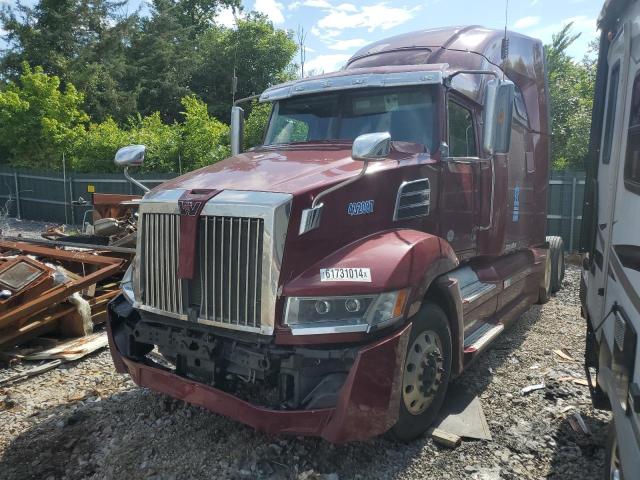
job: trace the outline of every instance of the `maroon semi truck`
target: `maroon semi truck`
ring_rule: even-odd
[[[357,52],[340,72],[294,81],[267,89],[259,99],[273,106],[263,145],[241,153],[242,111],[237,105],[232,112],[232,157],[170,181],[147,193],[140,203],[136,260],[122,283],[123,294],[111,303],[108,327],[111,350],[117,371],[129,373],[138,384],[228,416],[265,432],[320,436],[333,442],[363,439],[391,430],[402,441],[417,437],[427,429],[442,404],[448,384],[513,321],[536,302],[544,302],[561,281],[561,245],[545,238],[549,151],[548,96],[542,43],[518,34],[501,32],[475,26],[426,30],[382,40]],[[141,145],[120,150],[115,160],[124,166],[141,164],[145,151]]]

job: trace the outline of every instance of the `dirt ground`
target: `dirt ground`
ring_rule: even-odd
[[[608,413],[592,410],[587,387],[565,379],[569,377],[583,378],[584,321],[580,317],[578,294],[579,269],[569,267],[563,290],[543,307],[534,306],[510,328],[495,343],[456,383],[481,398],[493,441],[465,441],[455,451],[438,446],[426,437],[408,444],[398,444],[386,436],[365,442],[334,446],[320,439],[268,436],[220,416],[135,386],[129,378],[115,373],[107,350],[0,390],[0,479],[185,479],[189,478],[232,479],[294,479],[298,480],[389,479],[585,479],[602,477]],[[592,434],[576,434],[568,420],[575,412],[580,412]],[[552,386],[523,395],[521,388],[544,381]],[[562,348],[573,360],[566,360],[553,351]],[[0,370],[0,378],[10,372]]]

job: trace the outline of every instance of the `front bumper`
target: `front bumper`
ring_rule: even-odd
[[[266,433],[318,436],[335,443],[367,439],[382,434],[391,428],[397,421],[400,407],[402,374],[410,328],[410,324],[384,338],[362,347],[358,353],[340,393],[336,406],[332,408],[301,410],[274,410],[252,404],[221,390],[181,376],[144,361],[125,357],[118,349],[114,340],[114,318],[111,314],[107,324],[110,351],[117,371],[121,373],[129,373],[136,384],[204,408],[229,417]]]

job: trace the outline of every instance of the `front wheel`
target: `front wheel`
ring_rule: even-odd
[[[426,302],[414,317],[404,366],[400,404],[399,419],[390,432],[400,441],[410,441],[422,435],[433,422],[444,401],[451,373],[452,343],[448,317],[437,304]]]

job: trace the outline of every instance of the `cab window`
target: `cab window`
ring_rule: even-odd
[[[526,108],[526,105],[523,94],[519,87],[516,84],[515,88],[514,103],[515,109],[514,107],[515,118],[528,127],[528,116]]]
[[[470,110],[451,100],[448,105],[449,129],[449,153],[451,157],[477,157],[477,148],[472,114]]]
[[[633,91],[630,110],[627,145],[627,149],[625,157],[624,176],[625,187],[636,194],[640,194],[640,72],[635,78],[633,86]]]
[[[603,148],[602,149],[602,164],[610,164],[613,136],[613,130],[616,111],[616,107],[618,92],[618,88],[620,69],[620,63],[618,62],[614,67],[610,74],[608,90],[607,110],[605,124]]]

